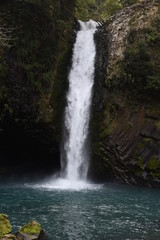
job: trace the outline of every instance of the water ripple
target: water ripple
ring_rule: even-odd
[[[46,187],[45,183],[31,184],[25,184],[10,186],[11,185],[0,186],[0,206],[1,212],[4,212],[9,215],[15,232],[22,225],[27,223],[32,219],[39,221],[48,234],[50,240],[72,240],[126,240],[126,239],[133,240],[159,240],[160,232],[160,191],[158,190],[145,189],[130,187],[111,185],[104,186],[100,185],[93,185],[89,183],[78,190],[74,188],[68,190],[65,188],[61,188],[62,181],[51,183]],[[47,187],[51,184],[50,188]]]

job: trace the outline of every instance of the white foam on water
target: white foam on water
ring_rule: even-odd
[[[73,181],[66,179],[61,178],[55,179],[51,178],[50,180],[48,179],[45,181],[34,184],[25,184],[26,187],[30,187],[36,189],[56,190],[61,191],[61,190],[64,191],[64,190],[69,191],[75,191],[92,190],[98,190],[103,187],[103,185],[93,184],[89,182],[77,180],[78,181],[73,180]]]

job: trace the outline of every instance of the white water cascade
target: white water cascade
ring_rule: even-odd
[[[61,162],[62,168],[62,177],[72,182],[86,179],[88,169],[89,159],[89,154],[87,150],[87,144],[88,132],[90,116],[90,109],[92,97],[92,89],[94,81],[94,70],[96,50],[94,40],[94,34],[96,30],[97,23],[92,20],[85,23],[79,20],[80,27],[80,31],[78,31],[76,40],[73,51],[72,64],[71,70],[69,76],[69,88],[67,96],[67,105],[65,111],[65,132],[66,132],[62,150]]]
[[[61,175],[57,178],[56,174],[50,178],[46,179],[39,183],[34,185],[35,188],[43,188],[59,190],[72,190],[79,191],[85,189],[98,189],[101,187],[90,183],[86,181],[89,163],[88,135],[90,115],[90,110],[92,98],[92,91],[94,80],[95,63],[96,49],[94,41],[94,34],[98,25],[99,24],[91,20],[86,22],[79,21],[80,29],[77,33],[76,41],[73,48],[72,65],[68,78],[69,80],[69,87],[67,97],[67,104],[65,109],[64,122],[64,134],[62,146],[61,151]]]

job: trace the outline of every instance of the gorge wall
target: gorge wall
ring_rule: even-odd
[[[72,47],[75,39],[74,26],[74,20],[75,0],[49,0],[45,1],[31,0],[20,1],[16,0],[6,0],[0,2],[0,41],[0,65],[0,175],[24,175],[32,172],[36,173],[43,172],[51,173],[60,169],[60,146],[61,130],[66,92],[68,85],[67,77],[71,62]],[[90,178],[99,181],[114,180],[134,184],[153,186],[160,186],[160,98],[159,94],[160,84],[160,10],[159,0],[145,0],[121,10],[108,21],[100,26],[95,36],[97,50],[95,80],[91,123],[92,155],[89,173]]]
[[[59,169],[60,165],[59,147],[62,109],[64,108],[65,90],[67,87],[67,76],[69,63],[72,50],[72,32],[74,21],[74,16],[75,0],[69,0],[38,1],[30,0],[22,1],[14,0],[0,1],[0,11],[1,27],[3,34],[6,38],[3,44],[0,45],[0,156],[0,172],[2,176],[4,173],[11,174],[16,172],[24,174],[24,172],[51,171]]]
[[[160,10],[159,1],[142,1],[141,3],[125,8],[112,17],[110,25],[105,24],[100,27],[99,32],[96,36],[97,46],[97,54],[94,98],[93,107],[92,125],[93,141],[92,147],[93,151],[93,160],[90,171],[97,180],[110,179],[115,179],[122,182],[152,186],[160,186],[160,113],[159,109],[160,103],[159,91],[160,89],[160,57],[160,30],[159,26],[160,20]]]

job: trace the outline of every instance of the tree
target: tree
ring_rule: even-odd
[[[98,21],[106,20],[118,10],[122,8],[122,4],[121,4],[120,0],[81,0],[77,0],[76,9],[76,17],[79,19],[83,20],[87,20],[90,18],[91,18]]]
[[[99,21],[108,20],[111,16],[124,7],[128,6],[141,1],[142,0],[77,0],[76,7],[76,17],[79,19],[84,20],[88,20],[91,18],[97,21]]]
[[[103,20],[107,20],[114,14],[119,10],[122,8],[122,4],[121,4],[120,0],[105,0],[103,4],[102,4],[100,8],[101,16]]]
[[[121,0],[121,2],[124,7],[127,6],[140,2],[142,0]]]

